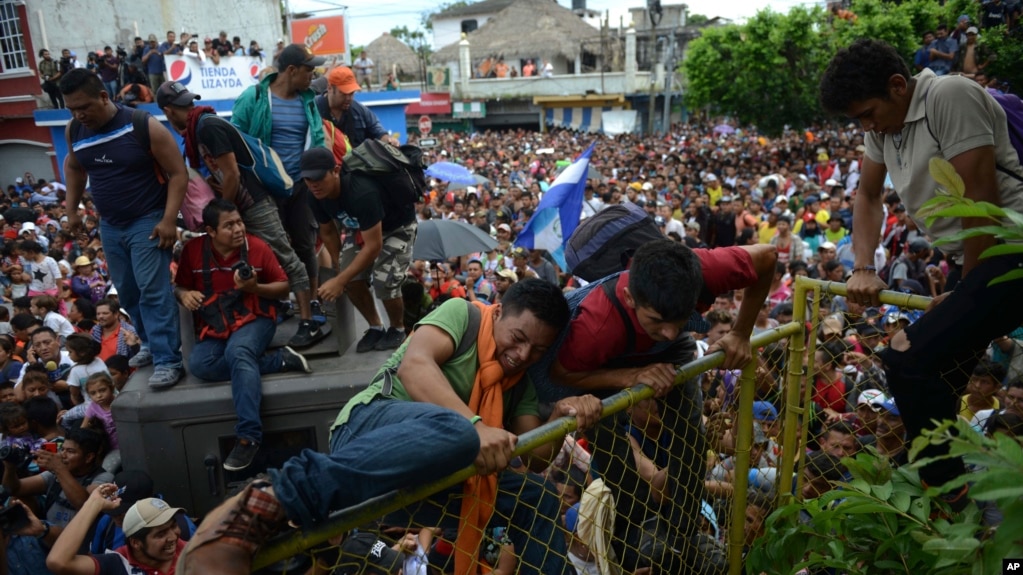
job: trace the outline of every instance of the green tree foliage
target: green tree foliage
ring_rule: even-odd
[[[753,124],[766,133],[778,133],[786,125],[803,127],[823,118],[816,94],[819,79],[834,52],[860,38],[880,39],[892,44],[910,63],[920,44],[923,32],[935,29],[940,22],[954,28],[959,15],[967,13],[976,24],[981,5],[973,0],[949,0],[943,4],[929,0],[905,0],[899,3],[883,0],[853,0],[850,10],[857,16],[854,22],[839,18],[819,8],[795,7],[787,15],[765,10],[741,24],[703,28],[701,37],[689,43],[682,71],[687,81],[686,104],[691,107],[708,108],[713,113],[735,116],[741,123]],[[981,39],[998,56],[989,70],[1014,86],[1023,86],[1023,37],[1006,35],[999,29],[982,32]]]
[[[430,40],[423,29],[409,30],[407,26],[393,27],[388,34],[408,45],[418,56],[429,62],[429,58],[433,51],[430,44]]]
[[[690,44],[683,69],[688,81],[687,104],[698,107],[709,106],[725,113],[733,114],[743,123],[757,124],[761,130],[771,133],[780,132],[786,124],[801,124],[819,114],[816,92],[820,72],[826,64],[831,52],[819,33],[819,28],[826,25],[823,11],[818,8],[795,7],[786,15],[766,10],[760,12],[743,25],[732,25],[705,29],[702,36]]]
[[[703,26],[707,24],[710,19],[708,16],[701,14],[687,14],[687,25],[692,26]]]
[[[986,438],[961,421],[944,423],[915,440],[909,457],[915,461],[908,467],[892,468],[886,459],[873,453],[861,453],[854,459],[843,459],[853,479],[819,498],[783,505],[768,518],[765,536],[757,540],[747,557],[747,573],[793,573],[803,568],[816,569],[832,568],[849,575],[899,574],[912,575],[985,575],[1000,572],[1002,558],[1023,555],[1023,487],[1018,479],[1023,473],[1023,447],[1018,439],[1001,434]],[[972,472],[939,488],[922,488],[917,469],[932,460],[916,459],[922,448],[929,444],[948,444],[951,456],[962,456]],[[998,507],[1003,513],[1004,521],[996,530],[984,526],[979,508],[972,504],[961,514],[952,514],[936,496],[957,490],[970,481],[970,498],[981,505]]]

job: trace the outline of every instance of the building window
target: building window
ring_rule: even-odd
[[[0,73],[24,70],[30,69],[28,56],[25,49],[25,42],[17,7],[13,0],[0,0],[0,57]]]
[[[469,33],[475,31],[478,27],[478,23],[476,19],[471,19],[469,20],[463,20],[460,24],[462,33]]]

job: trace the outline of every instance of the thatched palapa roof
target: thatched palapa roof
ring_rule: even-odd
[[[520,56],[552,59],[557,56],[573,59],[579,58],[582,42],[600,37],[600,31],[584,22],[570,10],[559,5],[553,0],[517,0],[489,20],[480,28],[468,34],[473,59],[494,55],[510,58]],[[435,63],[458,61],[458,41],[443,47],[432,55],[431,61]]]
[[[365,49],[368,55],[373,61],[380,75],[380,81],[383,81],[391,70],[392,66],[396,66],[398,78],[405,80],[411,79],[420,80],[419,60],[415,52],[407,45],[385,31],[382,35],[367,45]]]

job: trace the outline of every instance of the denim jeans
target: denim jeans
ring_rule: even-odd
[[[150,350],[156,367],[169,367],[178,368],[182,367],[181,340],[178,308],[173,292],[170,276],[171,250],[158,248],[159,240],[150,236],[163,215],[162,211],[155,211],[141,216],[127,226],[115,226],[101,219],[100,230],[110,276],[118,292],[121,307],[130,314],[143,347]]]
[[[992,340],[1013,330],[1023,322],[1023,300],[1020,296],[1021,280],[1011,281],[989,286],[990,281],[1010,271],[1023,269],[1023,256],[1012,255],[984,259],[963,279],[944,301],[905,329],[910,348],[899,352],[888,346],[880,355],[885,367],[888,382],[906,430],[907,445],[925,429],[933,427],[931,420],[955,420],[960,408],[960,398],[964,393],[973,369]],[[920,469],[920,477],[926,484],[937,486],[963,474],[966,470],[960,457],[934,462]],[[918,457],[932,457],[948,454],[949,444],[925,447]]]
[[[379,399],[353,409],[348,422],[333,431],[329,455],[307,449],[277,470],[270,470],[275,493],[291,519],[300,525],[312,525],[326,518],[331,511],[344,509],[397,489],[409,488],[438,480],[473,463],[479,451],[478,435],[470,422],[458,413],[429,403]],[[498,515],[512,518],[509,531],[520,559],[520,573],[562,573],[565,569],[565,540],[556,525],[560,518],[560,501],[552,487],[534,475],[505,472],[499,476],[500,490],[495,509],[495,521]],[[414,515],[417,523],[435,526],[438,519],[422,517],[417,511]],[[442,507],[448,505],[448,491],[430,497]],[[457,516],[461,499],[456,497],[446,511]]]
[[[266,351],[275,334],[276,326],[272,319],[260,317],[234,331],[227,340],[210,338],[197,342],[189,358],[189,371],[195,376],[208,381],[231,381],[233,400],[238,420],[235,430],[237,436],[258,443],[262,442],[262,428],[260,414],[262,391],[261,375],[281,372],[282,363],[281,350],[275,350],[269,355]]]
[[[118,83],[116,79],[108,82],[104,81],[102,82],[106,91],[107,91],[109,96],[111,100],[114,100],[118,94],[118,90],[117,87]]]
[[[277,257],[289,280],[291,291],[298,292],[310,289],[310,280],[306,267],[296,254],[282,225],[277,207],[271,199],[267,198],[256,202],[241,214],[247,231],[258,237],[268,244]]]

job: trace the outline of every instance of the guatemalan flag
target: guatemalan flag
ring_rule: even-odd
[[[548,251],[563,270],[567,270],[564,254],[564,245],[578,226],[580,219],[590,157],[596,142],[593,142],[573,163],[560,173],[543,196],[535,212],[515,241],[515,245],[531,249],[544,249]]]

